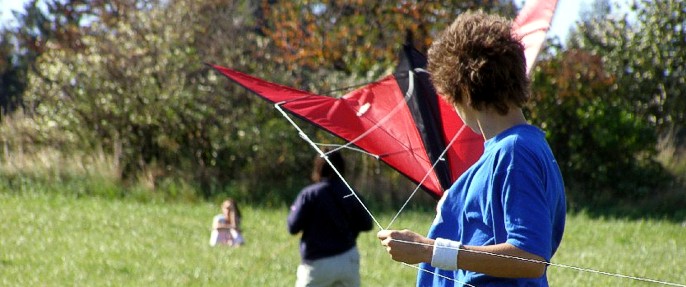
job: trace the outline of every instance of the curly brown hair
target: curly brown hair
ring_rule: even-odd
[[[511,103],[521,108],[529,98],[529,80],[526,74],[526,63],[524,53],[524,49],[519,37],[512,32],[512,22],[500,16],[487,14],[481,11],[476,12],[466,12],[458,16],[452,24],[444,30],[437,40],[433,42],[428,52],[428,68],[434,85],[447,101],[453,105],[465,103],[475,109],[480,111],[490,107],[495,109],[498,113],[503,115],[507,113]]]

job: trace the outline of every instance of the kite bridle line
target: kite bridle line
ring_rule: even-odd
[[[332,163],[328,157],[328,155],[322,151],[286,113],[281,107],[280,108],[281,103],[276,103],[275,107],[298,131],[301,138],[308,142],[317,152],[330,166],[336,174],[343,182],[345,185],[351,192],[350,196],[354,196],[361,205],[374,221],[379,228],[382,229],[382,227],[375,217],[373,216],[371,212],[354,191],[338,170]]]
[[[336,147],[336,150],[341,150],[339,149],[344,148],[355,151],[360,153],[365,154],[378,160],[380,159],[380,156],[355,147],[346,146],[338,144],[317,143],[314,143],[318,146],[331,147]],[[330,151],[326,153],[327,155],[331,153],[331,151]]]
[[[295,127],[299,134],[308,144],[314,148],[317,152],[327,163],[350,191],[351,193],[344,197],[354,196],[375,223],[379,230],[384,230],[381,225],[368,208],[361,199],[354,191],[347,181],[329,159],[328,154],[323,152],[288,115],[280,106],[283,103],[276,103],[275,108]],[[461,284],[464,286],[477,287],[468,283],[459,281],[453,278],[450,278],[433,272],[422,268],[421,267],[403,263],[404,265],[412,267],[422,271],[437,275],[444,278]],[[436,165],[435,163],[432,168]]]
[[[374,157],[378,160],[381,156],[352,147],[351,146],[372,132],[377,129],[399,111],[403,103],[405,103],[411,98],[414,93],[414,71],[408,69],[408,88],[405,93],[404,102],[400,102],[378,122],[376,123],[369,129],[344,145],[335,145],[337,147],[323,154],[327,155],[345,148],[363,152],[364,153]],[[439,162],[444,159],[444,156],[455,141],[461,134],[467,125],[463,125],[459,131],[454,136],[435,162],[432,165],[413,191],[400,209],[392,219],[386,229],[390,228],[397,218],[424,183],[429,177]],[[276,107],[299,132],[300,137],[307,141],[311,146],[316,147],[321,156],[323,152],[318,147],[318,145],[310,140],[308,136],[304,133],[280,107],[280,106],[288,102],[283,101],[275,104]],[[414,70],[420,73],[428,73],[427,70],[420,68],[415,68]],[[351,187],[351,192],[354,193]]]
[[[392,219],[386,229],[390,229],[391,226],[413,197],[420,188],[424,182],[429,176],[431,171],[433,171],[438,163],[442,160],[444,160],[444,156],[456,140],[468,125],[463,125],[460,129],[454,136],[435,162],[433,164],[422,180],[418,183],[416,188],[413,191],[405,202],[400,209]]]
[[[457,248],[457,250],[465,252],[474,253],[529,262],[542,264],[555,267],[564,268],[590,273],[657,284],[680,287],[686,287],[686,285],[642,277],[632,276],[569,265],[561,264],[518,257],[482,251],[463,249],[465,248]],[[385,230],[379,222],[341,174],[328,158],[328,153],[323,152],[288,115],[280,106],[287,102],[280,102],[275,104],[275,108],[285,117],[298,132],[300,137],[316,150],[319,155],[327,162],[349,190],[352,192],[344,197],[354,196],[375,223],[379,230]],[[443,157],[462,132],[466,126],[465,124],[456,134],[432,166],[424,177],[392,220],[386,229],[389,229],[392,224],[415,194],[423,182],[433,170],[439,161],[443,160]],[[426,272],[463,285],[463,286],[478,287],[476,286],[447,277],[411,264],[403,263],[403,265],[409,266],[424,272]],[[393,241],[409,244],[426,246],[426,244],[417,242],[406,241],[393,239]],[[387,116],[369,130],[377,129],[379,125],[387,120]],[[357,137],[355,141],[359,140],[371,132],[367,131],[362,135]],[[353,149],[347,144],[336,149],[348,148]],[[404,98],[407,102],[408,95]],[[398,109],[394,107],[393,111]]]

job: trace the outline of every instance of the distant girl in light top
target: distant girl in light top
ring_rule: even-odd
[[[229,198],[222,203],[221,208],[222,213],[217,215],[213,218],[210,242],[210,246],[222,245],[235,246],[239,246],[243,244],[244,240],[241,234],[240,227],[241,214],[235,200]]]

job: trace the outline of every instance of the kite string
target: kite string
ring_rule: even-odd
[[[344,148],[358,152],[373,157],[379,160],[379,156],[358,148],[343,145],[337,144],[332,144],[322,143],[316,142],[318,143],[314,143],[318,146],[331,147],[335,147],[339,150]],[[327,152],[327,155],[331,153]]]
[[[300,137],[306,141],[323,157],[328,161],[327,156],[332,153],[345,148],[355,149],[350,147],[358,141],[365,137],[378,128],[392,117],[401,108],[403,103],[405,103],[411,98],[414,93],[414,71],[408,70],[408,76],[409,80],[408,88],[405,93],[404,102],[400,102],[378,122],[361,134],[343,145],[341,145],[325,153],[313,142],[285,112],[280,106],[286,102],[275,103],[275,106],[290,123],[298,130]],[[463,125],[460,130],[456,133],[437,159],[418,184],[400,209],[391,220],[386,229],[389,229],[423,184],[429,177],[437,165],[442,159],[452,145],[465,129],[466,125]],[[360,202],[381,229],[383,229],[378,222],[369,211],[362,201],[358,198]],[[353,194],[355,194],[353,190],[335,168],[331,166],[348,187]],[[427,72],[425,69],[417,68],[417,72]],[[378,159],[380,156],[365,152],[367,154],[373,156]]]
[[[404,262],[399,262],[407,267],[411,267],[423,272],[424,272],[443,278],[447,280],[462,284],[463,286],[476,287],[478,287],[477,286],[464,282],[462,282],[453,278],[425,269],[420,267],[416,265],[409,264]]]
[[[354,196],[374,222],[380,230],[384,230],[382,226],[348,183],[342,175],[329,159],[328,154],[323,152],[286,113],[280,106],[282,102],[275,104],[275,108],[296,128],[300,136],[304,140],[317,151],[320,156],[324,158],[326,162],[330,165],[332,169],[343,182],[348,189],[350,190],[351,194],[346,196]],[[461,282],[455,279],[427,270],[411,264],[403,263],[406,266],[410,266],[424,272],[430,273],[454,282],[462,284],[463,286],[478,287],[465,282]],[[457,136],[457,134],[451,142],[451,144]],[[444,151],[442,155],[446,152]]]
[[[281,103],[276,103],[275,107],[297,130],[302,138],[312,146],[325,161],[331,166],[333,170],[342,181],[345,185],[350,191],[352,196],[354,196],[373,220],[379,229],[383,229],[381,225],[371,212],[355,192],[335,166],[332,163],[328,157],[328,155],[321,150],[304,132],[285,112],[281,107],[280,108]]]
[[[280,106],[288,102],[286,101],[280,102],[275,104],[275,108],[296,128],[300,136],[304,140],[317,151],[320,156],[326,161],[351,192],[350,196],[354,196],[362,206],[368,214],[374,221],[380,230],[384,229],[368,208],[362,201],[335,166],[329,161],[328,156],[331,153],[346,148],[355,149],[350,147],[354,143],[365,137],[391,118],[402,106],[402,104],[407,102],[412,96],[414,92],[414,71],[408,71],[409,82],[408,89],[405,94],[404,102],[400,102],[387,114],[378,122],[366,131],[347,143],[325,153],[320,149],[288,115]],[[431,167],[405,203],[391,221],[388,226],[390,227],[416,192],[420,188],[422,183],[426,180],[435,167],[464,128],[464,125],[461,130],[455,135],[448,146],[442,153],[438,160]],[[378,159],[380,156],[364,152]],[[427,72],[423,69],[418,69],[419,72]]]
[[[433,164],[429,170],[418,184],[405,202],[400,209],[392,219],[388,225],[386,229],[390,229],[391,226],[399,216],[400,214],[408,204],[410,200],[411,200],[422,185],[424,181],[428,178],[431,173],[435,168],[440,161],[443,160],[445,155],[450,148],[465,129],[468,125],[463,125],[457,133],[453,137],[449,143],[445,148],[438,158]]]

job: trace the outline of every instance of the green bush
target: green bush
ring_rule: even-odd
[[[624,201],[638,201],[663,188],[672,181],[665,169],[656,161],[657,134],[649,121],[632,113],[631,104],[624,96],[613,89],[614,78],[606,73],[599,58],[586,52],[578,50],[561,52],[542,63],[533,75],[533,101],[528,113],[532,122],[542,127],[547,133],[547,138],[557,158],[568,188],[567,192],[572,209],[609,204]]]

